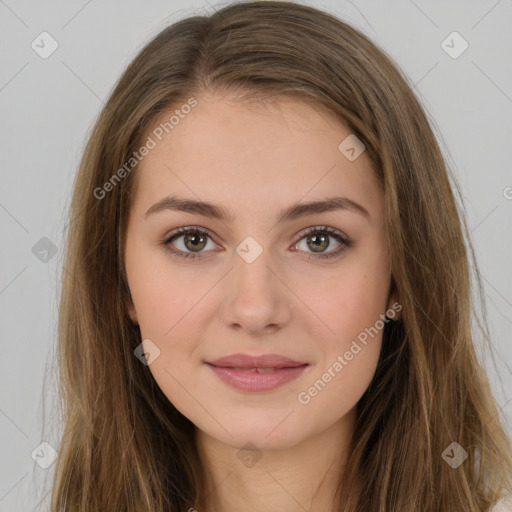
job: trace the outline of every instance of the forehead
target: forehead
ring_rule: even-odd
[[[354,160],[349,160],[339,149],[341,143],[352,135],[347,125],[333,114],[297,98],[284,97],[270,101],[254,100],[242,101],[225,93],[211,93],[196,97],[197,105],[185,114],[178,104],[156,119],[147,135],[155,141],[155,146],[137,167],[137,189],[134,201],[149,206],[166,195],[174,193],[232,205],[239,210],[264,207],[276,202],[286,204],[296,202],[301,198],[312,200],[329,195],[346,195],[357,201],[379,206],[379,191],[371,161],[364,152]],[[176,125],[168,123],[174,113]]]

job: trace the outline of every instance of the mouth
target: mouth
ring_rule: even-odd
[[[292,368],[301,366],[307,364],[305,361],[297,361],[287,357],[277,354],[266,354],[257,356],[253,356],[242,353],[238,353],[220,358],[213,361],[207,361],[207,363],[218,367],[241,369],[271,369]]]
[[[300,362],[272,354],[264,356],[254,357],[248,356],[241,354],[237,354],[212,362],[206,362],[207,366],[214,372],[221,381],[236,389],[244,391],[257,392],[270,391],[282,386],[298,378],[310,365],[307,363]]]
[[[268,373],[278,371],[286,368],[287,367],[280,368],[276,368],[272,367],[268,368],[248,368],[226,367],[216,367],[218,368],[222,368],[235,370],[247,372],[256,372],[261,374],[262,373]]]

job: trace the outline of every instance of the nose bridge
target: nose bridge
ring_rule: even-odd
[[[276,326],[284,323],[287,319],[289,314],[288,299],[286,293],[286,288],[276,276],[279,271],[276,267],[276,260],[272,256],[272,250],[264,247],[252,237],[247,237],[237,246],[236,251],[233,255],[233,269],[230,273],[230,281],[222,308],[223,321],[228,324],[237,324],[251,331],[261,330],[270,325]]]
[[[252,236],[248,236],[236,247],[236,255],[234,255],[234,275],[236,281],[235,289],[243,295],[249,291],[252,296],[263,294],[268,301],[274,292],[275,284],[274,268],[275,264],[272,257],[272,251],[269,247],[265,247]]]

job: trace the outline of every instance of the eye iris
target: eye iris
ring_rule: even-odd
[[[184,242],[186,247],[190,250],[199,250],[203,249],[206,242],[206,237],[200,234],[196,233],[191,233],[184,236]],[[191,242],[192,246],[189,246],[189,242]]]
[[[329,237],[325,235],[320,235],[316,234],[308,237],[308,247],[309,245],[309,240],[313,240],[313,246],[309,246],[316,252],[320,252],[323,250],[327,249],[329,246]],[[319,249],[318,251],[316,250]]]

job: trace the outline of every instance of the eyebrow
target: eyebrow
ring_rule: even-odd
[[[276,218],[276,223],[279,224],[305,216],[334,211],[345,210],[360,214],[369,221],[370,217],[368,210],[358,203],[347,198],[343,197],[332,197],[322,200],[295,204],[281,211]],[[144,217],[146,218],[155,213],[168,210],[185,212],[200,215],[219,220],[225,223],[232,223],[235,217],[227,210],[221,206],[205,201],[181,198],[174,196],[169,196],[162,199],[150,207],[146,212]]]

